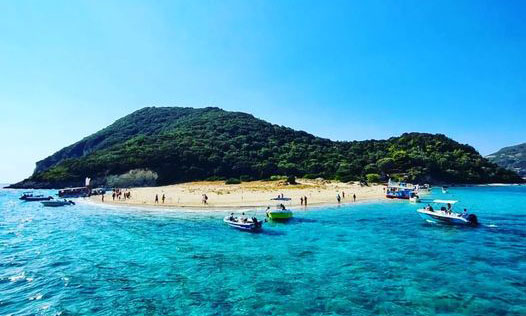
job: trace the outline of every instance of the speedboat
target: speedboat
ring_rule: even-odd
[[[291,219],[293,216],[293,212],[290,210],[285,208],[283,204],[279,204],[277,208],[273,210],[267,209],[266,214],[267,217],[272,220],[277,221],[285,221]]]
[[[73,201],[69,200],[55,200],[53,201],[45,201],[41,202],[43,206],[48,207],[58,207],[70,205],[75,205],[75,203]]]
[[[53,197],[49,196],[39,195],[35,195],[31,192],[24,192],[22,196],[18,199],[28,202],[41,201],[48,201],[53,199]]]
[[[452,224],[470,226],[478,226],[478,217],[474,214],[470,214],[465,210],[463,214],[457,213],[452,210],[453,205],[459,201],[452,200],[435,200],[431,202],[437,205],[441,205],[436,210],[430,205],[424,208],[416,210],[422,218],[428,222],[435,223]]]
[[[253,232],[261,230],[263,222],[262,221],[258,221],[256,217],[251,218],[243,217],[234,217],[232,213],[230,216],[226,216],[223,221],[229,226],[240,230]]]

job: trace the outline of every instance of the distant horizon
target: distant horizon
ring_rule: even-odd
[[[31,175],[36,162],[110,124],[117,119],[146,106],[216,106],[226,110],[247,112],[266,121],[334,140],[384,139],[412,131],[443,134],[461,143],[471,145],[485,157],[505,147],[526,142],[525,80],[526,66],[526,2],[489,2],[483,4],[467,1],[418,2],[360,2],[336,1],[329,4],[310,1],[252,2],[230,0],[219,2],[177,2],[131,3],[123,1],[91,2],[71,2],[60,0],[52,3],[0,2],[0,27],[6,31],[0,41],[0,88],[1,133],[0,177],[15,183]]]

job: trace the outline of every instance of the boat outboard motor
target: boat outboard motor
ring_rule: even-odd
[[[474,214],[469,214],[467,218],[468,222],[469,220],[470,225],[475,226],[476,226],[480,223],[478,223],[478,219],[476,215]]]

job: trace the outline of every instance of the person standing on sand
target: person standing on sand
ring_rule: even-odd
[[[353,194],[353,201],[356,202],[356,196],[357,195]]]
[[[302,198],[301,196],[300,201],[300,202],[303,207],[304,201],[303,196]]]
[[[102,202],[104,202],[104,199],[105,195],[103,193],[101,197],[102,198]]]
[[[165,202],[165,194],[163,194],[162,197],[162,204],[166,203]]]
[[[345,199],[345,193],[346,192],[342,191],[342,198]]]
[[[156,194],[155,197],[155,203],[158,204],[159,202],[158,194]]]
[[[304,206],[307,206],[307,196],[304,196]]]
[[[112,196],[114,202],[115,200],[115,191],[113,191]]]
[[[338,205],[341,201],[341,198],[339,194],[337,195],[337,199]]]

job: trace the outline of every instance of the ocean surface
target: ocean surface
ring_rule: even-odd
[[[264,224],[264,232],[257,234],[236,231],[224,225],[221,218],[228,212],[208,213],[166,212],[117,207],[104,207],[82,203],[72,207],[44,208],[38,203],[25,203],[17,199],[21,191],[0,189],[0,315],[526,315],[526,186],[451,188],[447,196],[436,190],[428,198],[460,199],[459,208],[465,207],[477,214],[483,226],[476,228],[447,226],[425,223],[415,212],[416,206],[402,200],[309,209],[295,212],[296,219],[286,224]]]

